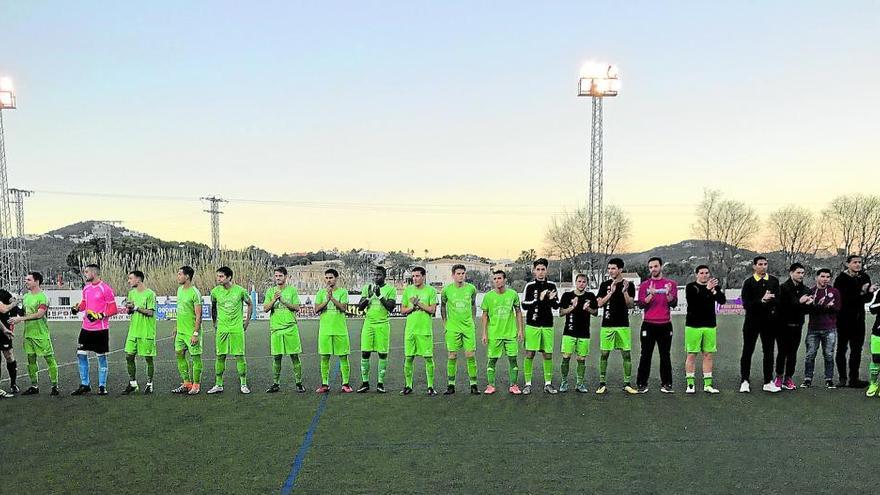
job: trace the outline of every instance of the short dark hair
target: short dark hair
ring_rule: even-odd
[[[324,273],[325,275],[330,274],[337,278],[339,277],[339,272],[335,269],[331,268],[327,268]]]
[[[384,275],[387,275],[387,271],[385,267],[380,265],[378,265],[374,267],[374,269],[375,271],[380,272]]]
[[[583,278],[586,280],[588,279],[587,275],[582,273],[578,273],[575,278],[575,280],[580,279],[578,278]]]
[[[649,264],[653,261],[657,261],[661,266],[662,268],[663,263],[662,259],[659,257],[655,256],[648,259],[647,264]]]
[[[795,262],[790,266],[789,271],[790,273],[795,271],[799,269],[801,269],[805,270],[805,266],[798,262]]]
[[[85,269],[91,269],[97,272],[98,273],[100,273],[100,267],[99,265],[94,263],[90,263],[85,266]]]
[[[614,265],[619,269],[623,269],[624,267],[624,261],[620,258],[615,257],[608,260],[608,264],[610,265]]]
[[[827,273],[830,277],[832,274],[832,273],[830,269],[826,268],[821,268],[817,270],[816,275],[818,276],[824,273]]]
[[[43,282],[43,276],[40,272],[34,271],[28,272],[28,273],[38,284],[42,284]]]
[[[851,262],[853,259],[857,258],[862,259],[862,256],[854,254],[852,254],[847,256],[846,261],[847,264]]]
[[[10,304],[12,300],[12,296],[13,297],[11,293],[4,289],[0,289],[0,303],[6,304]]]
[[[232,269],[227,266],[222,266],[216,270],[217,273],[221,273],[222,274],[228,278],[232,278],[233,274],[233,273]]]
[[[466,272],[466,267],[462,264],[454,264],[451,269],[451,271],[453,274],[458,270],[462,270]]]
[[[534,260],[532,264],[533,264],[533,268],[535,268],[540,265],[543,265],[546,269],[549,265],[549,261],[545,258],[539,258],[535,260]]]
[[[766,257],[762,255],[759,255],[753,258],[753,265],[757,265],[760,260],[768,261]]]
[[[419,272],[420,274],[424,276],[426,273],[426,269],[420,266],[416,266],[411,269],[411,272]]]
[[[191,281],[194,276],[195,271],[194,270],[191,266],[186,265],[179,268],[179,270],[183,272],[185,276],[187,276]]]
[[[274,269],[274,272],[277,272],[282,274],[286,276],[288,275],[288,272],[285,266],[279,266]]]
[[[703,269],[710,270],[709,266],[708,266],[704,264],[700,264],[702,265],[698,265],[695,269],[695,274],[698,273],[699,273],[699,271]]]
[[[129,272],[130,275],[133,275],[142,281],[146,280],[145,279],[145,275],[142,271],[138,270],[134,270]]]
[[[506,275],[505,271],[499,269],[492,272],[493,276],[496,275],[501,275],[502,277],[506,279]]]

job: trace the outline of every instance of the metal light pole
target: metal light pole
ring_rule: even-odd
[[[201,199],[209,202],[211,208],[203,211],[211,214],[212,251],[212,262],[217,263],[219,259],[220,248],[219,217],[222,212],[220,208],[221,203],[225,203],[228,201],[216,196],[209,197],[202,197]]]
[[[13,293],[17,292],[20,285],[19,276],[16,272],[16,256],[15,251],[16,245],[11,218],[11,208],[9,195],[3,123],[3,110],[16,109],[16,100],[12,80],[3,76],[0,80],[0,287]]]
[[[15,213],[14,215],[16,228],[15,231],[15,270],[17,274],[18,280],[23,280],[29,269],[29,263],[24,230],[24,198],[29,197],[33,191],[24,190],[15,188],[10,188],[10,204],[15,204]]]

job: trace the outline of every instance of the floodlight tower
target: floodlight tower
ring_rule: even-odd
[[[16,109],[16,101],[13,84],[9,77],[0,77],[0,287],[15,294],[20,285],[16,271],[16,258],[15,251],[16,243],[11,218],[11,210],[7,174],[4,133],[2,116],[3,110]]]
[[[587,238],[588,267],[592,283],[598,285],[603,267],[599,266],[597,256],[602,248],[603,220],[602,212],[603,204],[603,108],[602,103],[604,98],[617,96],[620,88],[620,81],[617,66],[599,62],[587,62],[581,69],[578,86],[578,97],[591,97],[592,102],[591,149],[590,160]]]

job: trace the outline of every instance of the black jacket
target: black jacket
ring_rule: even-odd
[[[525,324],[536,327],[553,327],[554,322],[552,310],[559,307],[558,292],[555,284],[546,280],[544,281],[533,280],[526,285],[524,289],[524,298],[522,302],[522,308],[526,309],[526,317]],[[549,295],[540,301],[540,294],[546,290],[549,292],[556,291],[558,293],[550,299]]]
[[[778,278],[768,274],[766,279],[755,280],[754,276],[751,276],[744,281],[741,296],[743,305],[746,312],[745,323],[767,321],[776,319],[780,292],[780,286]],[[762,299],[768,290],[776,296],[765,303]]]
[[[811,291],[803,283],[797,284],[790,278],[787,281],[781,284],[778,305],[780,319],[780,323],[787,325],[803,325],[805,321],[805,316],[812,306],[800,303],[800,298],[805,295],[810,295]]]
[[[844,271],[837,276],[834,282],[834,286],[840,293],[842,305],[840,312],[838,314],[838,322],[842,322],[846,323],[851,322],[855,323],[860,322],[864,325],[865,317],[865,312],[864,305],[871,300],[871,293],[862,293],[862,287],[866,284],[870,284],[870,277],[862,271],[855,276],[851,276]]]

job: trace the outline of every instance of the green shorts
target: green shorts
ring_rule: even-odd
[[[713,353],[717,351],[716,336],[718,330],[714,327],[693,327],[685,326],[685,345],[687,353]]]
[[[408,332],[405,332],[404,340],[406,357],[416,356],[425,357],[433,357],[433,335],[414,335]]]
[[[37,339],[26,337],[24,339],[24,351],[26,355],[49,356],[54,355],[54,349],[51,340],[48,338],[41,338]]]
[[[155,338],[147,338],[127,337],[124,349],[126,354],[132,355],[136,355],[144,357],[153,357],[157,355],[156,342]]]
[[[295,325],[287,328],[273,331],[270,330],[270,354],[274,356],[281,355],[287,355],[300,354],[302,349],[298,327]]]
[[[574,354],[585,357],[589,355],[590,345],[590,338],[577,338],[572,336],[564,335],[562,337],[561,350],[562,354]]]
[[[383,354],[388,354],[390,346],[390,322],[382,323],[369,323],[365,321],[362,328],[361,335],[361,352],[375,352]]]
[[[871,335],[870,343],[871,351],[872,354],[880,354],[880,337],[873,335]]]
[[[448,352],[456,352],[462,350],[472,352],[476,350],[476,346],[475,329],[470,329],[466,331],[447,330],[445,336],[446,346]]]
[[[216,337],[216,355],[231,355],[236,356],[245,355],[245,336],[244,332],[237,332],[233,333],[227,332],[217,332]]]
[[[631,329],[628,327],[602,327],[600,331],[600,350],[605,351],[611,351],[617,349],[624,351],[631,351]]]
[[[518,342],[513,339],[489,339],[487,349],[487,357],[491,359],[494,358],[499,358],[505,354],[508,356],[514,357],[518,356]]]
[[[554,346],[554,329],[551,327],[537,327],[526,325],[524,331],[525,351],[541,351],[547,353],[552,353]]]
[[[318,339],[318,354],[324,355],[347,356],[350,352],[350,342],[348,334],[334,335],[323,335],[319,334]]]
[[[191,355],[201,355],[203,346],[203,333],[199,332],[198,342],[195,346],[191,344],[191,334],[187,335],[178,332],[175,338],[174,347],[176,352],[186,351]]]

